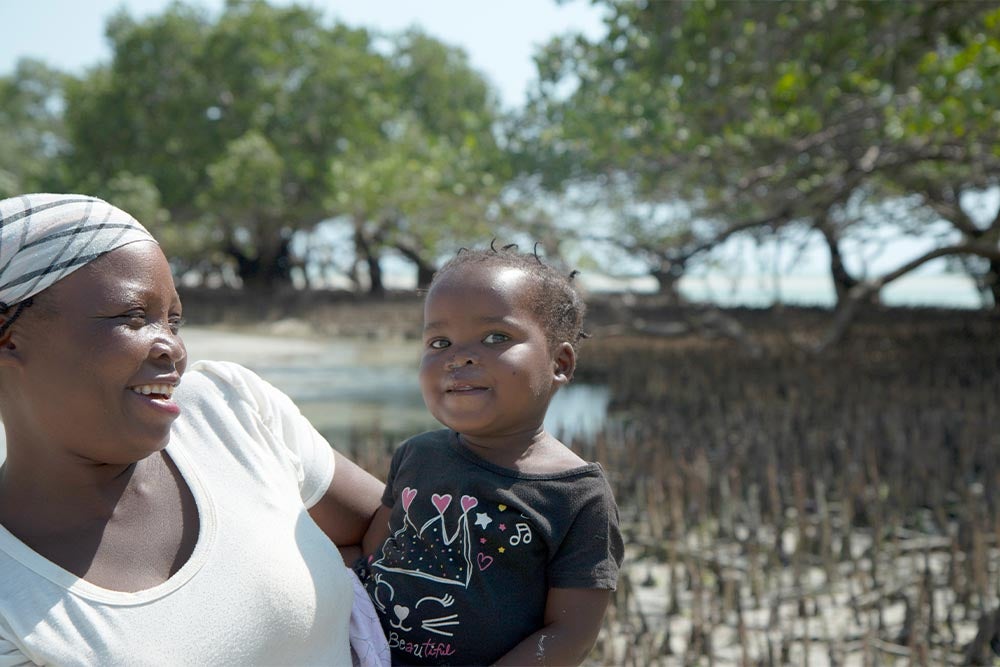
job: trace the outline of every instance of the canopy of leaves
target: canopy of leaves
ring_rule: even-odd
[[[80,190],[107,191],[107,183],[123,174],[148,178],[173,227],[203,231],[196,236],[201,253],[221,252],[232,257],[244,282],[266,284],[287,279],[289,239],[298,230],[309,230],[323,220],[350,212],[380,224],[393,209],[393,232],[408,224],[407,237],[431,260],[439,240],[451,236],[440,228],[453,225],[461,193],[483,201],[487,173],[502,169],[503,160],[493,136],[497,102],[482,76],[470,67],[464,54],[416,31],[388,38],[337,24],[328,27],[316,10],[298,6],[275,7],[261,0],[230,0],[217,19],[192,6],[176,3],[162,14],[139,21],[121,13],[107,27],[114,59],[68,87],[66,114],[71,155],[67,163]],[[415,160],[435,162],[440,168],[438,181],[426,190],[400,172],[396,177],[405,181],[376,206],[358,204],[377,193],[365,194],[363,184],[386,180],[386,173]],[[426,201],[445,192],[453,193],[448,203]],[[350,178],[336,177],[335,170],[351,164]],[[167,249],[175,253],[197,251],[179,244]],[[482,207],[468,214],[482,217]]]
[[[353,146],[332,163],[329,175],[331,198],[327,210],[342,212],[351,219],[362,253],[378,253],[390,248],[416,264],[421,284],[428,281],[437,257],[473,239],[488,235],[489,216],[509,168],[493,134],[498,118],[496,99],[480,74],[471,68],[463,51],[449,47],[415,30],[402,35],[390,57],[396,117],[382,125],[382,136],[376,141]]]
[[[637,199],[653,202],[684,202],[693,241],[676,253],[683,259],[738,230],[764,225],[774,228],[792,221],[824,224],[855,195],[877,198],[905,196],[915,173],[958,190],[997,183],[998,19],[1000,12],[993,3],[889,2],[814,0],[795,2],[640,2],[608,0],[607,37],[596,41],[571,36],[552,41],[538,58],[541,81],[522,123],[517,143],[525,168],[542,172],[554,188],[571,180],[625,178]],[[625,237],[655,243],[658,225],[648,224]],[[660,241],[663,252],[678,239],[675,223]]]
[[[62,118],[64,89],[68,77],[35,60],[21,60],[11,75],[0,78],[0,150],[0,198],[27,192],[42,191],[57,191],[63,188],[64,179],[59,159],[68,148]]]

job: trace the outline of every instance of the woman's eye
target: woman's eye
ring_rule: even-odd
[[[169,324],[171,331],[176,335],[185,323],[185,318],[178,316],[174,317],[170,317]]]
[[[511,338],[505,334],[497,333],[492,333],[483,338],[483,342],[487,344],[497,344],[507,342]]]
[[[146,325],[146,316],[144,311],[131,311],[120,316],[120,318],[125,320],[128,325],[134,327],[140,327]]]
[[[450,341],[443,339],[434,339],[428,343],[428,347],[435,349],[444,349],[450,346]]]

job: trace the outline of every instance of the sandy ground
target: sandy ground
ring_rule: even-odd
[[[871,665],[927,665],[938,667],[964,664],[960,650],[975,638],[979,610],[963,608],[947,585],[950,558],[944,538],[919,538],[929,549],[886,553],[879,557],[880,569],[886,575],[885,588],[871,589],[867,573],[871,571],[870,537],[859,531],[854,539],[858,570],[849,562],[839,562],[833,581],[820,567],[806,566],[800,583],[796,583],[791,567],[771,572],[762,601],[751,593],[749,562],[735,549],[696,550],[696,558],[726,556],[727,568],[724,575],[732,587],[729,608],[724,610],[726,595],[719,595],[713,574],[707,573],[698,597],[683,581],[678,587],[678,611],[669,613],[671,569],[663,562],[630,549],[623,576],[628,578],[628,595],[619,598],[619,607],[611,616],[606,631],[612,639],[599,645],[587,665],[629,665],[742,667],[771,664],[769,655],[779,654],[785,645],[789,661],[773,663],[825,667],[867,667]],[[907,616],[908,600],[915,603],[926,571],[934,585],[932,609],[939,615],[929,636],[926,618],[917,613],[913,627],[925,642],[919,648],[900,638]],[[701,618],[700,627],[708,632],[708,646],[703,653],[689,654],[696,618]],[[987,552],[990,562],[1000,566],[1000,552],[995,547]],[[741,616],[732,605],[737,596],[740,600]]]

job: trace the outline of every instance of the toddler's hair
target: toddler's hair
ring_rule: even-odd
[[[516,244],[506,245],[498,249],[492,242],[489,249],[461,249],[434,274],[429,290],[445,276],[457,269],[478,265],[491,268],[513,268],[522,270],[530,277],[532,284],[527,296],[530,309],[544,329],[548,341],[554,345],[563,342],[577,343],[588,336],[581,328],[586,310],[586,304],[573,284],[577,271],[564,275],[552,266],[544,263],[536,253],[518,253]]]

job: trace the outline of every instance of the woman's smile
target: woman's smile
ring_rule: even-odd
[[[171,399],[176,386],[172,384],[148,384],[130,387],[131,394],[144,405],[161,413],[171,420],[180,414],[180,406]]]
[[[153,394],[155,398],[169,398],[173,395],[174,388],[174,384],[149,384],[147,385],[140,385],[131,387],[131,390],[136,393],[148,396]]]

